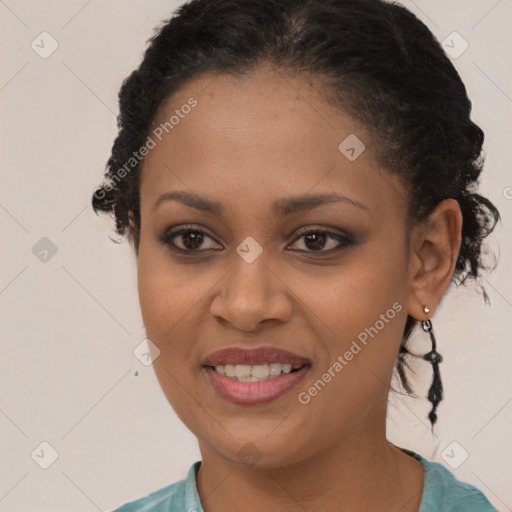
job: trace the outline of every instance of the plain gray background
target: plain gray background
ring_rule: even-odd
[[[194,436],[183,426],[164,397],[151,367],[143,365],[132,352],[145,337],[138,305],[135,260],[127,243],[114,244],[108,237],[116,238],[110,218],[95,216],[90,206],[91,193],[100,181],[116,133],[117,93],[123,79],[139,64],[145,44],[161,20],[166,19],[181,2],[161,0],[88,0],[32,2],[17,0],[0,0],[0,36],[2,51],[0,90],[2,167],[0,193],[0,221],[2,236],[0,287],[0,323],[2,346],[0,418],[1,439],[0,512],[85,512],[110,509],[184,477],[190,465],[200,457]],[[510,20],[512,16],[512,0],[403,0],[403,4],[420,17],[441,41],[446,40],[460,52],[463,42],[451,34],[456,30],[469,45],[454,61],[474,104],[473,117],[486,133],[486,165],[481,189],[499,208],[504,220],[488,244],[500,257],[499,267],[483,281],[492,303],[489,308],[472,288],[451,290],[433,322],[444,361],[440,368],[446,391],[434,437],[427,422],[428,401],[390,396],[389,440],[449,466],[446,460],[468,458],[457,468],[451,468],[456,477],[478,486],[500,511],[512,510],[511,465],[512,400],[510,335],[512,324],[511,254],[512,177],[510,172],[512,105]],[[418,394],[425,395],[431,378],[430,366],[419,363],[413,383]],[[412,347],[419,352],[427,351],[430,342],[418,334]],[[49,56],[53,44],[59,47]]]

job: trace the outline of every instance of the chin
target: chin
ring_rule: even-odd
[[[216,454],[224,459],[228,463],[244,467],[258,469],[272,469],[289,466],[302,461],[317,451],[320,447],[311,446],[308,451],[301,439],[289,432],[282,432],[279,436],[276,432],[266,435],[270,430],[260,428],[255,429],[231,436],[222,429],[223,437],[212,439],[210,430],[200,443],[200,447],[212,447]]]

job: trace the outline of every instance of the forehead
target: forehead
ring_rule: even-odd
[[[159,195],[172,189],[189,189],[194,192],[232,201],[240,198],[260,204],[263,196],[273,199],[283,196],[306,194],[314,188],[316,192],[337,191],[356,198],[365,197],[381,203],[391,200],[395,203],[405,196],[396,177],[379,167],[373,156],[371,140],[363,125],[328,102],[319,84],[305,77],[292,77],[276,69],[261,68],[241,76],[206,73],[184,86],[164,103],[154,121],[150,134],[156,145],[144,160],[141,185],[141,203],[156,200]]]

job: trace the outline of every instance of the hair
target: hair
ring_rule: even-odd
[[[128,234],[138,254],[140,227],[140,207],[139,186],[143,159],[127,173],[119,172],[144,144],[162,103],[189,82],[207,71],[240,76],[268,62],[291,76],[313,78],[334,104],[362,123],[372,138],[372,150],[380,166],[401,178],[409,193],[409,221],[414,223],[425,221],[439,203],[449,197],[457,200],[463,215],[461,247],[451,281],[461,285],[469,278],[477,281],[484,267],[482,243],[501,217],[495,206],[476,191],[484,160],[481,154],[485,134],[470,118],[472,105],[460,76],[434,36],[418,18],[399,3],[380,0],[192,0],[178,8],[149,41],[141,65],[125,79],[119,93],[118,135],[114,142],[102,185],[95,190],[92,199],[93,211],[113,214],[118,235]],[[395,367],[403,388],[411,395],[412,391],[405,370],[409,367],[407,342],[417,321],[408,315]],[[435,378],[428,397],[434,406],[429,416],[432,426],[436,420],[435,409],[442,396],[441,380]]]

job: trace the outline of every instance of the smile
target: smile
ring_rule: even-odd
[[[294,365],[287,363],[271,363],[267,364],[249,365],[244,364],[236,365],[219,365],[215,367],[205,366],[205,370],[214,389],[221,398],[238,405],[253,405],[265,403],[275,400],[287,393],[297,386],[310,369],[310,364]]]
[[[293,365],[290,363],[272,363],[268,364],[259,364],[255,365],[241,364],[235,364],[219,365],[214,367],[216,372],[236,380],[246,382],[257,382],[275,378],[299,370],[303,365]]]

